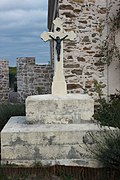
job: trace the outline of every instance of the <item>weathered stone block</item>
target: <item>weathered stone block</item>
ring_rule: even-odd
[[[29,96],[26,100],[26,112],[27,122],[29,123],[33,123],[48,124],[54,123],[61,124],[59,123],[68,124],[77,124],[81,122],[81,120],[91,120],[92,116],[94,112],[94,103],[93,99],[89,96],[84,94],[67,94],[69,95],[61,96],[46,95],[34,96]]]
[[[47,124],[45,125],[43,124],[39,126],[38,124],[32,125],[27,125],[25,117],[12,117],[8,122],[4,128],[1,133],[1,164],[14,164],[27,166],[31,166],[37,162],[48,165],[54,165],[56,164],[72,166],[84,166],[93,167],[97,165],[95,160],[91,158],[89,154],[85,150],[85,145],[83,144],[83,140],[87,132],[91,131],[95,132],[101,130],[96,125],[92,123],[76,124]]]

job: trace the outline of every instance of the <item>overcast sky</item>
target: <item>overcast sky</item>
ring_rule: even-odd
[[[47,28],[47,14],[48,8],[47,4],[48,0],[0,0],[0,59],[4,59],[9,60],[10,67],[11,66],[16,66],[16,58],[19,57],[36,57],[36,62],[39,63],[47,63],[49,60],[49,43],[46,43],[41,40],[39,36],[44,31],[48,31]]]

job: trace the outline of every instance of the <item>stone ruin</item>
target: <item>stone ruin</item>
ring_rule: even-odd
[[[19,96],[19,101],[25,101],[26,97],[30,95],[43,94],[47,94],[51,93],[51,86],[53,75],[53,68],[52,66],[48,64],[40,65],[35,64],[35,58],[33,57],[27,57],[23,58],[17,58],[17,88]]]
[[[53,68],[51,65],[47,64],[39,65],[35,64],[35,58],[33,57],[27,57],[23,58],[17,58],[17,92],[10,92],[9,83],[9,62],[5,60],[0,59],[0,103],[17,102],[24,102],[28,95],[43,94],[47,94],[51,93],[51,86],[53,75]],[[10,100],[12,97],[12,101]]]
[[[5,60],[0,60],[0,103],[4,103],[8,102],[9,98],[9,62]]]

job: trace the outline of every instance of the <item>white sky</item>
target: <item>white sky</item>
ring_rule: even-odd
[[[36,57],[36,62],[39,63],[47,63],[49,60],[49,43],[47,43],[43,42],[40,38],[40,34],[44,31],[48,31],[47,28],[47,18],[48,4],[47,6],[48,0],[0,0],[0,59],[4,59],[9,60],[9,65],[12,66],[16,66],[16,58],[19,57],[32,57],[30,56]]]

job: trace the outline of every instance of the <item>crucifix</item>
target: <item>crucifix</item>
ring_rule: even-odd
[[[52,94],[55,95],[66,95],[67,93],[67,86],[65,80],[63,69],[63,40],[68,39],[73,41],[76,36],[76,34],[72,31],[68,32],[64,32],[63,29],[63,22],[60,18],[56,18],[53,22],[54,26],[54,32],[43,32],[41,35],[41,37],[44,41],[53,40],[55,45],[54,46],[54,57],[55,63],[54,61],[55,66],[54,75],[52,85]]]

